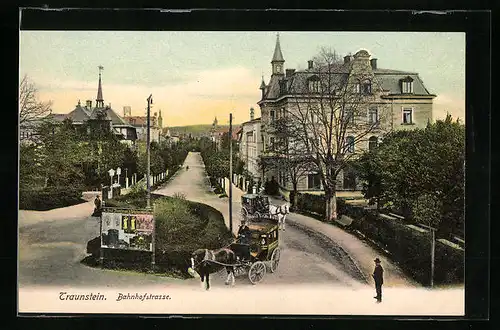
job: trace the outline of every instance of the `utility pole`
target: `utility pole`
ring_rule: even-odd
[[[434,282],[434,273],[435,255],[435,229],[433,228],[431,228],[432,237],[431,246],[431,273],[430,284],[431,288],[433,288]]]
[[[151,94],[147,99],[148,104],[147,105],[147,158],[147,209],[151,209],[150,200],[151,195],[150,176],[150,107],[153,102]]]
[[[229,182],[229,221],[230,229],[231,233],[233,233],[232,214],[232,175],[233,177],[232,170],[232,113],[230,113],[229,128],[229,137],[228,135],[229,141],[229,150],[230,156],[229,154],[230,159],[229,166],[229,177],[230,175]]]

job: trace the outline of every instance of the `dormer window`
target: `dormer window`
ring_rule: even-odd
[[[312,76],[308,81],[308,88],[309,92],[314,93],[319,93],[320,91],[320,81],[318,77],[316,76]]]
[[[412,94],[413,92],[413,79],[409,76],[407,76],[407,77],[401,80],[401,92],[404,94]]]
[[[362,88],[362,93],[365,94],[370,94],[372,93],[371,82],[369,79],[365,79],[367,80],[363,81]]]

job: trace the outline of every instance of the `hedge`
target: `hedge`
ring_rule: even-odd
[[[325,216],[325,199],[323,195],[303,194],[299,192],[297,199],[297,206],[298,210],[323,216]],[[293,198],[292,194],[290,198]]]
[[[357,231],[391,254],[391,258],[396,262],[415,280],[423,284],[430,284],[430,256],[431,244],[429,233],[422,233],[407,226],[404,222],[383,217],[374,210],[349,204],[342,198],[337,198],[337,215],[346,215],[353,219],[349,229]],[[464,251],[454,248],[436,240],[435,251],[435,262],[434,283],[443,284],[462,283],[464,279]],[[325,200],[323,195],[304,194],[298,193],[297,210],[313,216],[325,217]],[[294,198],[292,193],[290,198]]]
[[[19,192],[19,209],[26,210],[34,210],[43,211],[52,209],[65,207],[86,202],[82,197],[82,191],[76,187],[49,187],[42,189],[35,189],[27,190],[22,188]]]
[[[348,205],[344,201],[340,200],[338,211],[339,215],[346,215],[353,219],[351,229],[358,231],[373,241],[386,250],[391,254],[391,258],[396,262],[415,280],[425,285],[430,283],[430,276],[431,262],[430,257],[431,245],[430,234],[427,232],[421,232],[409,227],[402,221],[384,217],[378,214],[373,210],[369,210],[359,206]],[[464,251],[460,249],[456,249],[436,240],[434,282],[436,284],[445,284],[462,283],[464,279]]]

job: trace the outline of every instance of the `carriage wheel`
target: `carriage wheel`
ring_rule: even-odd
[[[256,261],[258,262],[253,263],[250,269],[248,274],[250,282],[255,285],[256,284],[260,282],[263,278],[266,272],[266,267],[264,263],[260,261]]]
[[[257,210],[253,215],[253,217],[254,221],[259,222],[261,220],[261,216],[259,212]]]
[[[280,258],[280,248],[278,247],[276,248],[275,248],[271,256],[270,265],[270,270],[273,274],[275,272],[278,266]]]

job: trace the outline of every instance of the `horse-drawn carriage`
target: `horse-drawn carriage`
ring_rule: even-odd
[[[237,263],[235,267],[235,272],[236,276],[248,273],[248,277],[251,283],[255,284],[261,281],[266,273],[267,267],[273,274],[277,269],[280,257],[279,238],[278,224],[270,219],[266,219],[262,218],[260,223],[252,223],[244,226],[236,241],[230,245],[230,249],[235,253],[237,259]],[[248,237],[243,237],[244,234]]]
[[[280,260],[279,235],[279,229],[277,223],[271,219],[262,218],[260,222],[244,225],[240,230],[237,239],[227,247],[212,251],[205,249],[200,249],[194,252],[191,261],[191,273],[194,270],[198,272],[202,281],[206,278],[206,288],[209,289],[209,276],[212,266],[221,266],[225,267],[228,275],[226,282],[228,285],[231,278],[234,284],[234,277],[248,274],[249,281],[253,284],[258,284],[264,277],[268,268],[273,274],[277,269]]]
[[[246,194],[241,197],[241,217],[242,221],[253,222],[258,222],[262,219],[271,219],[278,222],[280,229],[284,229],[285,220],[286,216],[289,212],[289,204],[285,203],[280,206],[270,204],[268,197],[263,195],[257,194]]]
[[[260,221],[261,218],[270,218],[269,204],[269,200],[267,196],[256,194],[246,194],[241,197],[241,201],[242,205],[241,212],[242,220],[249,221]]]

